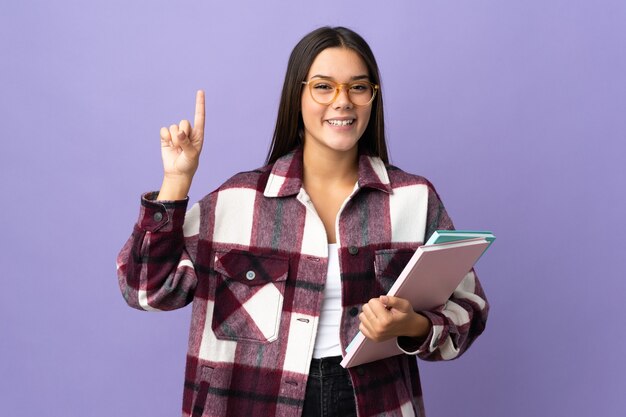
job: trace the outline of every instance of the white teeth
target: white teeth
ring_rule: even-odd
[[[328,123],[334,126],[344,126],[351,125],[354,121],[354,119],[349,119],[351,120],[328,120]]]

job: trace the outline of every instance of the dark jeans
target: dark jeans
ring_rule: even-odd
[[[340,366],[341,356],[312,360],[306,389],[306,393],[302,416],[305,417],[356,417],[356,410],[355,405],[354,392],[349,375],[346,369]]]

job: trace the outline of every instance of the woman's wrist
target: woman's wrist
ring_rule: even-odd
[[[191,185],[192,179],[185,176],[181,176],[171,177],[165,176],[157,198],[157,200],[183,200],[187,198]]]
[[[408,334],[404,335],[413,338],[423,338],[427,336],[430,332],[432,324],[428,318],[421,314],[415,312],[411,324]]]

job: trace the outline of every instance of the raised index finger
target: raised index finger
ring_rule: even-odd
[[[204,132],[205,118],[205,96],[203,90],[198,90],[196,97],[196,102],[194,122],[194,129],[198,129]]]

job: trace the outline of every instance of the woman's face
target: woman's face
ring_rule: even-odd
[[[304,126],[304,140],[307,147],[315,145],[342,152],[353,150],[367,127],[371,112],[371,103],[365,106],[355,106],[350,102],[346,87],[342,88],[335,101],[327,105],[323,105],[313,100],[308,85],[304,85],[302,93],[302,104],[301,109]],[[351,49],[338,47],[324,49],[318,54],[311,66],[306,81],[312,81],[316,79],[328,79],[338,83],[347,83],[359,80],[370,81],[367,67],[361,57]]]

